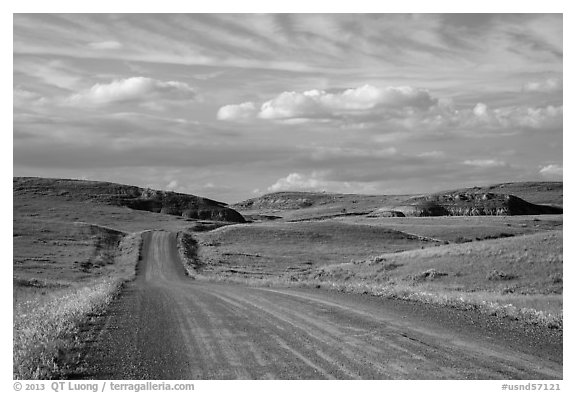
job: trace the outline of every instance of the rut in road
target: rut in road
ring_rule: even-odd
[[[130,283],[103,320],[100,332],[86,356],[89,365],[85,377],[107,379],[438,379],[562,379],[562,344],[543,355],[482,332],[471,334],[447,327],[436,320],[410,311],[410,305],[397,306],[390,300],[366,300],[362,298],[318,291],[255,288],[195,281],[187,277],[176,248],[176,235],[168,232],[148,232],[144,235],[144,247],[135,282]]]

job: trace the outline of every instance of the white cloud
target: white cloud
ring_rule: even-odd
[[[291,173],[284,178],[279,179],[272,185],[268,189],[269,192],[274,192],[290,190],[295,191],[319,191],[324,189],[327,183],[327,182],[322,179],[320,174],[314,172],[309,176],[298,173]]]
[[[488,112],[488,108],[486,104],[482,103],[478,103],[473,109],[473,112],[475,116],[480,117],[484,117],[486,116]]]
[[[563,80],[560,78],[552,77],[537,81],[533,81],[523,84],[523,91],[530,92],[543,92],[545,93],[558,92],[562,91],[563,87]]]
[[[551,165],[547,165],[540,169],[539,173],[545,178],[550,179],[557,179],[562,180],[563,174],[563,168],[561,165],[553,164],[549,164]]]
[[[443,158],[447,155],[442,151],[438,151],[434,150],[434,151],[423,152],[419,154],[417,154],[417,157],[426,158],[438,159],[439,158]]]
[[[466,111],[456,112],[456,116],[452,118],[459,124],[471,128],[482,126],[490,128],[506,129],[519,127],[524,128],[540,128],[548,126],[558,126],[562,124],[563,106],[555,106],[549,105],[545,107],[524,107],[520,106],[504,108],[499,108],[493,109],[483,103],[478,103],[472,110],[472,117]]]
[[[437,99],[431,97],[428,91],[407,86],[397,87],[378,88],[370,85],[365,85],[357,88],[344,90],[337,93],[329,93],[323,90],[311,90],[301,93],[292,91],[282,93],[273,99],[263,103],[257,112],[251,102],[238,105],[230,105],[220,108],[219,117],[228,120],[245,119],[255,117],[268,120],[305,119],[327,119],[351,116],[362,116],[378,114],[388,111],[409,110],[407,109],[424,111],[437,104]]]
[[[543,107],[520,106],[492,108],[483,101],[468,109],[458,108],[450,99],[434,98],[428,91],[411,87],[396,87],[378,88],[368,84],[354,89],[349,89],[336,93],[329,93],[323,90],[309,90],[302,93],[292,91],[282,93],[272,99],[261,104],[259,110],[255,102],[223,106],[218,112],[218,119],[230,121],[243,121],[256,119],[271,120],[285,124],[298,124],[311,121],[320,122],[337,121],[340,126],[346,128],[361,128],[378,125],[387,130],[434,131],[460,130],[465,131],[500,129],[514,132],[519,128],[539,128],[561,126],[563,107],[550,105]]]
[[[94,85],[89,89],[82,91],[67,98],[65,103],[74,106],[98,106],[121,102],[151,102],[151,100],[159,100],[154,102],[155,105],[161,105],[159,101],[166,100],[176,102],[189,100],[196,97],[196,93],[194,89],[186,83],[174,81],[169,81],[165,82],[145,77],[131,77],[131,78],[115,80],[109,83],[100,84],[100,83]]]
[[[274,184],[267,188],[267,192],[292,191],[308,191],[323,192],[350,193],[374,193],[377,189],[376,183],[372,182],[342,181],[331,180],[327,179],[329,172],[323,171],[313,171],[311,174],[291,173],[285,177],[277,180]]]
[[[166,186],[166,190],[173,191],[174,191],[178,188],[179,184],[180,183],[176,180],[171,180]]]
[[[120,49],[123,47],[122,43],[115,41],[103,41],[101,42],[93,42],[88,44],[88,46],[94,49],[105,50],[111,50]]]
[[[257,111],[255,104],[252,102],[246,102],[241,104],[235,105],[227,105],[220,108],[217,114],[217,118],[220,120],[244,120],[253,118],[256,115]]]
[[[489,168],[504,167],[510,165],[505,162],[500,160],[494,159],[477,159],[475,160],[467,160],[463,162],[465,165],[482,168]]]

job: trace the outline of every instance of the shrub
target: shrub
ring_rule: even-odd
[[[511,280],[517,278],[517,276],[512,274],[510,274],[496,270],[493,270],[488,273],[486,278],[489,280],[494,281],[502,281]]]

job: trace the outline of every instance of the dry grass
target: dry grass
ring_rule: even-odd
[[[433,217],[414,217],[404,218],[386,217],[382,218],[348,217],[338,219],[344,222],[377,226],[387,228],[436,239],[440,241],[452,243],[462,243],[530,234],[551,230],[561,230],[563,226],[563,215],[540,215],[538,216],[477,216],[463,217],[455,216]]]
[[[373,283],[402,283],[413,286],[420,286],[424,284],[431,289],[460,291],[461,292],[484,291],[505,294],[532,295],[546,295],[561,294],[563,289],[562,276],[563,257],[562,252],[562,243],[563,237],[561,231],[552,231],[542,233],[509,238],[443,246],[397,253],[382,254],[366,259],[341,264],[320,267],[309,274],[310,278],[321,280],[351,280]],[[426,275],[430,270],[436,273]]]
[[[115,262],[116,267],[114,276],[98,278],[85,285],[55,289],[51,287],[38,288],[21,293],[14,301],[13,341],[13,378],[18,379],[51,379],[64,377],[71,372],[77,361],[74,357],[82,343],[80,325],[92,315],[103,312],[108,304],[118,292],[123,282],[133,278],[141,246],[141,235],[131,234],[122,238],[119,254]]]
[[[301,279],[323,282],[323,286],[335,286],[343,290],[355,292],[362,290],[379,295],[399,297],[404,299],[448,305],[460,308],[472,308],[491,314],[509,317],[554,328],[562,328],[562,294],[563,290],[562,275],[562,231],[551,231],[537,234],[417,250],[394,254],[386,254],[361,261],[319,268]]]
[[[198,255],[205,264],[203,271],[211,271],[224,274],[238,272],[247,275],[266,276],[308,271],[316,266],[327,264],[335,264],[368,257],[376,252],[396,252],[418,248],[434,246],[437,242],[423,239],[390,229],[368,225],[349,224],[336,221],[324,221],[322,222],[300,222],[294,223],[278,222],[226,226],[210,232],[198,233],[194,235],[198,240],[199,248]]]

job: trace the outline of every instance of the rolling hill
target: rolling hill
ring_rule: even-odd
[[[62,179],[54,179],[23,177],[14,177],[13,182],[13,190],[15,198],[21,195],[32,194],[41,196],[62,198],[69,201],[84,202],[88,201],[102,204],[128,207],[132,209],[174,215],[194,219],[236,222],[245,222],[244,217],[233,209],[227,207],[225,203],[220,202],[198,196],[166,191],[161,191],[114,183],[93,181]]]

